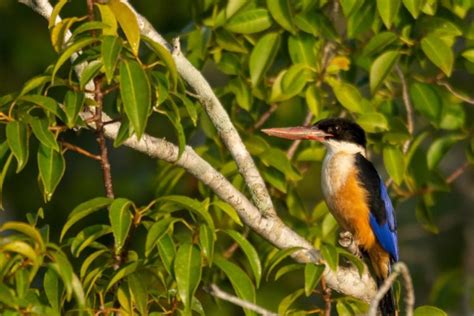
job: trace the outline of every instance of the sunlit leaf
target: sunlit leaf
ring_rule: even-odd
[[[390,73],[397,60],[399,55],[399,51],[387,51],[378,57],[377,57],[371,66],[370,71],[370,89],[373,94],[384,81],[385,79]]]
[[[57,151],[59,151],[59,147],[55,137],[53,133],[48,129],[48,121],[45,119],[41,119],[34,117],[30,120],[30,125],[32,129],[33,133],[40,142],[45,146],[49,148],[51,148]]]
[[[414,316],[447,316],[448,314],[442,310],[436,307],[432,306],[424,305],[426,306],[420,306],[416,308],[414,312]]]
[[[377,9],[382,20],[387,28],[388,29],[390,29],[393,21],[397,15],[398,12],[400,7],[400,0],[392,0],[388,1],[382,0],[377,0]]]
[[[267,6],[272,16],[277,22],[279,24],[285,29],[290,32],[294,32],[293,21],[293,15],[289,0],[267,0]]]
[[[383,150],[383,158],[385,167],[388,173],[392,178],[397,185],[401,184],[404,178],[405,170],[405,161],[404,156],[402,152],[398,147],[392,146],[385,146]]]
[[[438,122],[441,110],[441,102],[439,97],[436,92],[435,88],[428,84],[415,82],[410,85],[409,92],[411,97],[413,101],[414,106],[419,112],[427,117],[436,123]]]
[[[230,236],[239,246],[246,256],[249,262],[255,278],[257,287],[258,289],[260,282],[262,273],[262,269],[260,259],[257,252],[252,244],[243,236],[239,233],[233,230],[225,230],[224,232]]]
[[[306,296],[310,296],[315,288],[318,284],[320,280],[325,269],[325,265],[318,265],[311,263],[309,263],[305,265],[304,275],[305,279],[305,284],[304,288]]]
[[[397,40],[397,37],[395,33],[389,32],[381,32],[372,37],[365,47],[363,48],[362,53],[363,55],[368,56],[381,52],[384,48],[393,43]]]
[[[81,92],[76,92],[70,90],[66,92],[64,99],[64,109],[67,119],[67,125],[70,129],[75,126],[78,116],[78,115],[81,110],[85,100],[85,94]]]
[[[321,247],[321,254],[330,268],[334,271],[336,271],[339,264],[339,255],[337,249],[334,245],[328,244],[322,244]]]
[[[137,138],[141,138],[145,130],[151,109],[151,90],[149,81],[146,73],[138,62],[131,60],[127,60],[121,62],[120,69],[120,90],[125,112],[131,123],[135,131]]]
[[[19,173],[26,165],[28,161],[29,153],[29,138],[27,125],[19,121],[13,121],[8,123],[6,127],[6,138],[11,151],[15,157],[17,162],[17,167],[16,172]]]
[[[184,314],[191,315],[191,302],[197,287],[201,279],[201,260],[200,251],[190,243],[183,243],[177,252],[174,267],[175,274],[179,295],[185,307]]]
[[[147,37],[143,37],[144,41],[148,44],[155,54],[157,54],[160,59],[162,60],[170,74],[171,80],[173,87],[177,87],[178,74],[177,70],[176,65],[170,52],[164,47],[160,44]]]
[[[119,0],[111,0],[107,3],[109,7],[115,16],[120,26],[124,32],[129,44],[132,48],[132,52],[136,55],[138,55],[140,40],[140,31],[136,15],[128,5]]]
[[[403,0],[403,3],[406,8],[415,19],[418,18],[419,15],[421,10],[424,3],[424,0]]]
[[[200,216],[206,223],[211,229],[214,229],[214,223],[212,218],[207,210],[203,207],[202,203],[194,199],[185,196],[173,195],[165,196],[157,199],[158,202],[166,201],[167,202],[172,202]]]
[[[47,147],[41,144],[39,147],[37,156],[39,173],[41,181],[42,181],[45,200],[49,201],[51,198],[56,188],[64,174],[65,170],[65,161],[62,153],[55,150],[53,148]]]
[[[199,226],[199,243],[202,251],[209,265],[209,267],[212,263],[213,258],[214,254],[214,244],[216,240],[216,236],[215,232],[210,229],[207,225],[204,224]]]
[[[432,34],[425,37],[421,40],[421,47],[423,51],[430,61],[438,67],[449,77],[451,74],[454,61],[453,53],[450,47],[446,45],[444,41],[434,34]]]
[[[127,240],[128,236],[132,223],[132,215],[130,211],[130,207],[134,204],[127,199],[123,198],[119,198],[114,200],[110,206],[109,213],[109,218],[112,229],[114,235],[115,243],[115,249],[116,253],[120,253],[122,248]]]
[[[119,281],[137,270],[138,264],[138,262],[131,262],[121,267],[113,276],[109,282],[105,290],[105,292],[109,291],[111,287]]]
[[[97,211],[102,209],[110,204],[112,201],[111,199],[103,197],[99,197],[92,199],[82,203],[75,207],[73,211],[69,214],[68,218],[61,231],[60,238],[61,240],[67,231],[68,231],[70,227],[83,218]]]
[[[112,82],[114,76],[115,70],[117,64],[118,58],[122,49],[122,41],[120,37],[112,36],[104,36],[102,39],[101,49],[102,59],[105,70],[106,77],[109,84]]]
[[[300,297],[305,293],[303,288],[298,290],[288,295],[281,300],[278,307],[278,315],[287,315],[287,312],[292,304]]]
[[[464,137],[457,135],[451,135],[436,139],[435,139],[428,150],[427,154],[427,158],[428,168],[431,170],[437,167],[439,163],[443,158],[452,146],[460,141]]]
[[[87,37],[82,39],[78,40],[66,48],[62,53],[58,59],[53,69],[52,76],[52,80],[54,81],[55,76],[57,72],[65,62],[69,60],[73,54],[98,41],[98,39],[96,38]]]
[[[277,33],[269,33],[260,38],[252,51],[250,57],[249,66],[252,86],[255,86],[259,83],[266,71],[270,66],[272,64],[278,50],[280,43],[280,35]]]
[[[272,25],[272,21],[269,13],[266,9],[260,8],[251,9],[240,12],[232,17],[225,25],[224,27],[228,30],[232,32],[237,33],[247,34],[260,32],[267,29]]]

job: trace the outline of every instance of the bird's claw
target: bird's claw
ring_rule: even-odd
[[[338,241],[340,245],[354,255],[360,258],[362,257],[357,243],[354,239],[352,233],[348,231],[344,231],[339,234],[339,241]]]

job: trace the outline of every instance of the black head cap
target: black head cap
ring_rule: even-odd
[[[364,130],[360,126],[354,122],[347,119],[341,118],[327,118],[319,121],[313,125],[313,127],[332,135],[327,137],[327,139],[333,139],[339,141],[344,141],[357,144],[365,148],[366,144],[366,139]]]

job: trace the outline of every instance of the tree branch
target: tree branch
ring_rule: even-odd
[[[393,271],[378,290],[376,294],[371,301],[368,316],[376,316],[377,312],[378,306],[381,300],[390,288],[398,276],[399,276],[401,273],[406,292],[405,299],[405,315],[409,316],[413,316],[413,310],[415,299],[413,285],[410,274],[408,268],[404,262],[398,262],[392,266]]]
[[[134,11],[137,17],[141,33],[145,35],[160,44],[171,52],[179,73],[182,77],[194,90],[221,138],[233,157],[250,191],[252,199],[259,210],[266,216],[277,216],[267,188],[252,158],[246,148],[235,127],[232,123],[228,114],[214,93],[210,85],[200,72],[183,56],[177,43],[172,46],[156,31],[146,18],[141,15],[129,4],[130,8]]]
[[[216,285],[211,283],[209,293],[214,296],[221,299],[229,302],[240,307],[254,311],[264,316],[277,316],[277,314],[263,308],[255,304],[241,299],[235,296],[225,292]]]
[[[164,160],[182,167],[201,181],[235,209],[244,223],[261,236],[280,249],[295,247],[304,248],[292,254],[295,260],[304,263],[309,262],[324,263],[320,253],[307,241],[287,226],[276,216],[264,216],[274,211],[267,191],[256,168],[251,159],[249,165],[246,157],[250,157],[228,116],[213,93],[209,85],[198,71],[180,54],[172,54],[181,75],[191,81],[196,78],[196,82],[192,86],[203,100],[215,120],[224,120],[216,123],[221,134],[225,136],[231,148],[245,167],[240,166],[240,172],[249,179],[248,185],[253,187],[253,195],[263,196],[262,200],[254,201],[258,208],[251,203],[244,194],[239,191],[220,173],[198,155],[191,147],[187,146],[179,159],[177,146],[162,139],[155,138],[146,134],[139,140],[134,136],[125,141],[124,145],[146,154],[151,157]],[[361,277],[355,267],[339,267],[337,271],[332,271],[328,266],[323,274],[328,286],[338,292],[369,302],[376,292],[376,284],[367,270]],[[45,0],[18,0],[48,19],[52,12],[52,8],[49,2]],[[139,16],[139,22],[142,32],[172,51],[170,46],[152,27],[145,19]],[[103,126],[105,136],[112,139],[116,139],[120,125],[118,121]],[[93,117],[92,113],[82,111],[81,116],[84,121],[88,121]],[[75,67],[76,72],[80,76],[85,66],[85,62]],[[94,92],[94,83],[90,82],[86,88]],[[112,121],[104,112],[102,118],[104,122]],[[95,124],[92,120],[88,126],[95,129]],[[227,124],[233,126],[229,131]],[[223,118],[219,115],[224,112]],[[256,172],[258,177],[253,178]]]
[[[461,94],[455,90],[454,89],[448,82],[444,81],[438,81],[437,84],[444,87],[452,94],[456,97],[465,102],[469,104],[474,105],[474,99],[468,97]]]

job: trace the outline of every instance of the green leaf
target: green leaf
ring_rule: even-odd
[[[282,277],[284,275],[293,271],[304,269],[305,265],[298,263],[293,263],[295,264],[290,264],[282,266],[275,274],[274,280],[276,281]]]
[[[315,288],[318,284],[322,276],[325,269],[325,265],[318,265],[311,263],[307,263],[305,266],[304,274],[305,284],[304,288],[306,296],[310,296]]]
[[[69,0],[59,0],[55,5],[53,9],[49,18],[48,27],[50,29],[56,24],[57,18],[60,12],[64,6],[68,1]]]
[[[252,303],[256,303],[256,295],[254,286],[251,281],[247,274],[239,267],[235,264],[221,257],[216,255],[214,262],[226,275],[230,281],[237,295],[244,300]],[[244,309],[246,316],[254,315],[254,313],[246,309]]]
[[[427,155],[427,159],[428,169],[432,170],[437,167],[439,163],[452,146],[460,141],[464,137],[457,135],[450,135],[441,138],[435,139],[428,150]]]
[[[398,12],[400,7],[400,0],[392,0],[388,1],[384,0],[377,0],[377,8],[380,16],[387,29],[391,28],[392,23],[397,15]]]
[[[14,308],[18,308],[18,304],[13,290],[10,289],[7,285],[2,282],[1,284],[0,282],[0,302],[6,305]],[[14,315],[19,315],[17,314],[11,314]]]
[[[146,280],[141,274],[140,276],[135,273],[127,277],[128,284],[132,295],[133,301],[135,301],[137,308],[141,315],[145,316],[148,315],[148,296],[146,284]]]
[[[183,243],[177,252],[174,267],[175,276],[178,290],[181,300],[185,306],[184,315],[191,315],[191,304],[195,291],[201,280],[201,262],[200,251],[190,243]]]
[[[473,63],[474,63],[474,48],[470,49],[468,49],[464,51],[461,55],[470,62]]]
[[[338,253],[344,257],[354,265],[357,269],[360,277],[362,277],[363,274],[365,269],[365,265],[363,261],[358,257],[346,250],[341,248],[337,248]]]
[[[88,83],[92,81],[94,77],[98,74],[103,65],[101,60],[94,60],[87,64],[87,65],[84,69],[80,77],[80,89],[83,90]]]
[[[339,255],[337,249],[334,245],[324,243],[324,244],[321,245],[321,254],[330,268],[334,271],[336,271],[338,267],[339,263]]]
[[[210,229],[208,225],[202,224],[199,228],[199,243],[203,253],[209,264],[209,267],[212,263],[212,262],[214,254],[214,246],[216,239],[216,237],[215,232]]]
[[[430,61],[438,67],[449,77],[452,71],[454,60],[453,52],[449,46],[438,36],[434,34],[430,34],[421,40],[421,47],[423,51]]]
[[[0,232],[6,231],[9,230],[14,230],[32,238],[36,243],[41,251],[45,251],[45,245],[42,237],[38,230],[35,227],[28,224],[22,222],[8,221],[3,224],[0,228]]]
[[[8,123],[6,127],[6,135],[7,141],[11,151],[15,157],[17,162],[17,167],[16,172],[19,173],[26,165],[28,161],[29,153],[29,138],[27,125],[19,121],[13,121]]]
[[[434,219],[433,218],[432,209],[428,206],[422,201],[421,201],[417,203],[415,211],[415,215],[417,220],[421,225],[424,229],[431,233],[435,234],[439,234],[439,229],[436,224]]]
[[[200,216],[213,231],[215,227],[212,218],[208,212],[203,206],[202,203],[194,199],[185,196],[173,195],[165,196],[157,199],[158,202],[172,202]]]
[[[441,102],[439,97],[435,89],[431,85],[422,83],[415,82],[410,85],[409,92],[411,97],[413,101],[414,107],[422,114],[431,120],[435,123],[439,121],[441,110]]]
[[[117,36],[117,32],[118,26],[117,20],[114,15],[114,14],[109,6],[100,4],[96,1],[95,3],[100,12],[101,19],[104,24],[108,26],[102,30],[102,35],[106,36],[110,35],[113,36]]]
[[[371,66],[370,71],[370,88],[372,95],[383,82],[388,75],[389,75],[399,56],[399,51],[387,51],[375,59]]]
[[[272,25],[272,21],[269,13],[266,9],[260,8],[251,9],[240,12],[232,17],[225,25],[224,28],[231,32],[244,34],[248,34],[260,32],[267,29]]]
[[[279,47],[280,43],[280,35],[277,33],[268,33],[259,39],[252,51],[250,57],[249,66],[250,72],[251,82],[254,87],[259,83],[266,71],[271,65],[273,62]]]
[[[295,23],[298,28],[305,32],[310,34],[314,37],[321,37],[328,40],[333,41],[338,41],[338,35],[331,20],[324,14],[315,10],[308,10],[299,14],[295,18]]]
[[[303,288],[298,290],[288,295],[284,298],[283,298],[279,304],[278,309],[278,315],[289,315],[288,310],[293,303],[300,297],[305,293]]]
[[[114,36],[102,36],[101,52],[102,56],[102,61],[104,65],[106,77],[109,84],[112,82],[114,75],[118,59],[123,46],[122,45],[122,41],[120,37]]]
[[[130,207],[134,204],[127,199],[123,198],[119,198],[114,200],[110,206],[109,213],[109,218],[111,225],[115,241],[115,251],[118,255],[120,253],[127,239],[132,223],[132,215],[130,211]]]
[[[232,52],[241,53],[245,54],[248,53],[248,50],[244,44],[244,42],[235,35],[232,33],[224,29],[219,29],[217,30],[216,31],[216,41],[219,46],[225,50]]]
[[[272,16],[277,22],[279,24],[285,29],[290,32],[294,33],[293,18],[293,14],[292,10],[290,6],[289,0],[266,0],[267,6]]]
[[[51,29],[50,34],[51,42],[53,47],[56,52],[60,52],[64,47],[64,42],[66,39],[67,34],[73,24],[80,20],[80,19],[76,17],[71,17],[73,18],[67,18],[61,21],[54,25],[55,26]]]
[[[170,101],[173,111],[169,111],[166,113],[172,124],[175,129],[177,135],[178,141],[178,145],[179,149],[178,153],[178,157],[182,157],[181,156],[185,149],[186,143],[186,139],[184,129],[182,124],[180,115],[179,110],[175,103]]]
[[[4,210],[3,203],[3,188],[5,179],[14,156],[11,152],[6,159],[3,165],[3,167],[0,176],[0,210]],[[1,145],[2,149],[8,146],[7,142],[6,141]]]
[[[70,227],[83,218],[111,204],[113,200],[108,198],[102,197],[97,197],[82,203],[75,207],[73,211],[69,215],[67,221],[64,225],[60,235],[60,239],[61,241],[65,234],[69,229]]]
[[[99,238],[108,234],[112,233],[112,230],[110,226],[97,224],[97,225],[88,226],[77,234],[73,239],[71,243],[71,252],[75,257],[79,257],[82,251],[94,242]]]
[[[124,60],[120,66],[120,90],[125,112],[131,123],[134,129],[138,139],[140,139],[144,132],[151,109],[151,97],[150,84],[146,73],[138,62],[131,60]]]
[[[43,190],[46,202],[50,200],[56,188],[64,174],[65,170],[65,161],[63,156],[61,152],[55,151],[53,148],[49,148],[41,144],[39,145],[37,159],[38,161],[39,175],[43,185]]]
[[[466,119],[466,115],[464,107],[460,104],[454,104],[447,101],[443,102],[443,107],[441,116],[440,127],[447,130],[452,130],[461,129],[465,125]]]
[[[369,30],[373,22],[375,15],[375,1],[369,1],[363,5],[348,18],[347,27],[348,38],[358,38]]]
[[[111,255],[111,251],[107,248],[105,249],[101,249],[94,252],[89,255],[82,263],[80,270],[80,279],[84,279],[89,268],[94,261],[98,258],[105,254],[107,255]]]
[[[26,82],[23,86],[23,87],[19,95],[19,96],[23,96],[33,90],[38,88],[51,81],[51,76],[47,75],[48,76],[40,76],[34,77]]]
[[[22,241],[16,240],[5,243],[6,244],[2,244],[0,248],[2,252],[12,252],[17,253],[23,256],[36,263],[38,259],[37,253],[35,251],[28,243]]]
[[[55,137],[53,133],[48,129],[48,123],[47,119],[40,119],[35,117],[31,117],[30,123],[33,133],[40,142],[45,146],[49,148],[51,148],[57,151],[59,151],[59,147]]]
[[[142,38],[149,46],[153,51],[164,63],[170,74],[171,80],[173,87],[177,87],[178,75],[176,65],[172,56],[170,52],[164,47],[160,44],[147,37]]]
[[[70,90],[68,90],[65,95],[64,100],[64,110],[66,115],[67,121],[67,126],[72,129],[75,125],[78,117],[78,115],[81,110],[85,100],[85,94],[81,92],[77,92]]]
[[[108,28],[110,26],[103,22],[99,21],[90,21],[88,22],[83,23],[73,30],[72,34],[72,38],[75,38],[80,34],[94,30],[100,30]]]
[[[344,82],[338,82],[333,85],[333,90],[337,100],[347,109],[352,112],[361,113],[365,112],[362,106],[362,97],[358,89],[354,86],[348,83]]]
[[[295,252],[303,248],[300,247],[292,247],[288,248],[279,250],[272,256],[267,259],[266,263],[267,271],[266,270],[267,279],[278,264],[286,258],[293,254]]]
[[[114,141],[113,146],[116,148],[120,146],[127,140],[131,137],[131,132],[129,126],[130,125],[129,120],[125,117],[124,117],[121,122],[117,136]]]
[[[180,220],[172,217],[168,217],[155,222],[149,229],[146,237],[145,248],[145,254],[147,258],[155,246],[164,235],[168,232],[170,228],[172,228],[175,222]]]
[[[310,67],[316,67],[316,55],[315,51],[316,39],[312,36],[304,33],[296,36],[289,36],[288,41],[288,48],[291,60],[295,64],[302,63],[307,65]]]
[[[238,214],[232,206],[225,202],[221,201],[217,200],[219,201],[214,201],[212,204],[228,215],[232,220],[240,226],[244,226],[243,225]]]
[[[93,38],[87,37],[82,39],[78,40],[66,48],[60,56],[54,66],[52,74],[52,80],[54,81],[55,76],[57,72],[64,63],[71,58],[72,55],[78,51],[98,41],[98,38]]]
[[[374,36],[373,36],[364,48],[362,52],[362,55],[366,56],[370,56],[377,53],[382,52],[384,48],[393,43],[397,40],[397,36],[395,33],[391,32],[382,32],[378,34]]]
[[[127,4],[124,3],[119,0],[110,0],[108,3],[109,8],[110,8],[124,32],[130,46],[135,56],[139,56],[138,55],[140,40],[140,31],[136,15],[134,13]]]
[[[426,306],[420,306],[416,308],[414,312],[414,316],[447,316],[448,314],[442,310],[438,308],[433,306],[429,306],[425,305]]]
[[[256,281],[257,289],[259,286],[262,274],[262,269],[260,259],[257,252],[253,246],[244,236],[237,232],[233,230],[228,230],[223,231],[227,234],[237,243],[246,256],[249,262]]]
[[[47,269],[44,276],[43,285],[44,291],[48,300],[49,304],[55,312],[56,311],[59,316],[60,311],[60,299],[62,290],[60,286],[58,276],[55,271],[51,269]]]
[[[403,0],[403,4],[413,17],[413,18],[417,19],[424,4],[424,0]]]
[[[19,98],[19,100],[27,102],[32,103],[41,107],[47,112],[50,112],[62,119],[64,118],[62,111],[59,107],[58,103],[55,99],[41,95],[26,95]]]
[[[405,172],[405,163],[404,156],[402,152],[398,147],[392,146],[385,146],[383,150],[383,158],[385,167],[388,173],[392,178],[397,185],[401,184],[404,178]]]
[[[359,116],[356,121],[366,132],[373,133],[385,131],[389,130],[389,126],[387,118],[381,113],[373,112],[369,113],[365,113]]]
[[[138,262],[132,262],[124,266],[119,270],[118,270],[109,282],[106,288],[105,292],[108,292],[114,284],[115,284],[119,281],[137,270],[138,264]]]
[[[321,95],[319,89],[314,85],[309,85],[305,92],[305,100],[308,107],[311,112],[315,117],[319,117],[321,110],[322,105],[321,102]]]
[[[171,274],[172,266],[173,260],[174,262],[176,252],[175,245],[172,238],[167,234],[165,234],[158,242],[158,249],[162,263],[170,276]]]

